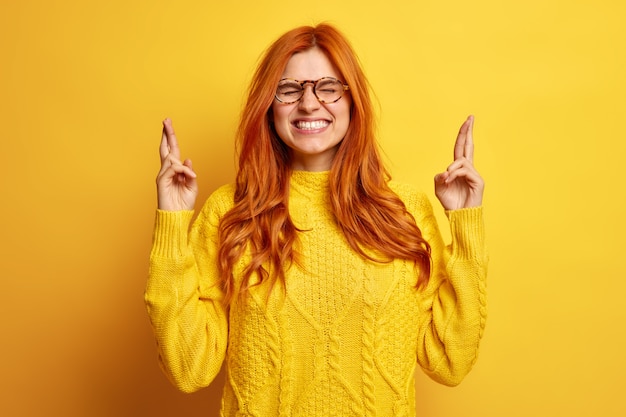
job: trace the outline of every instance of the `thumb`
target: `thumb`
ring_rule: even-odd
[[[192,166],[192,162],[190,159],[186,159],[183,163],[183,164],[190,172],[187,173],[186,178],[187,183],[191,188],[196,189],[197,187],[197,176]]]
[[[445,182],[449,175],[448,171],[435,175],[434,179],[435,185],[441,185],[445,184]]]

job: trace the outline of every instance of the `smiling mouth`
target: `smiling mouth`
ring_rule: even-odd
[[[297,121],[294,123],[295,127],[301,130],[317,130],[322,129],[326,127],[331,123],[325,120],[316,120],[314,121]]]

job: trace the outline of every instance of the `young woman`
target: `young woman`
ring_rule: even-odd
[[[236,183],[219,188],[210,196],[190,228],[197,191],[196,175],[189,160],[182,161],[171,121],[165,119],[160,150],[162,166],[157,178],[158,204],[146,297],[148,312],[156,335],[162,367],[173,383],[183,391],[193,391],[210,384],[226,360],[227,375],[221,410],[222,416],[411,416],[415,414],[414,370],[417,363],[435,381],[456,386],[474,365],[486,319],[485,286],[487,264],[481,207],[484,182],[473,166],[472,116],[463,123],[455,143],[453,164],[435,178],[436,195],[446,211],[451,227],[452,245],[444,246],[430,203],[422,192],[391,181],[378,153],[367,81],[347,40],[333,26],[300,27],[283,35],[268,49],[253,78],[238,132],[239,162]]]

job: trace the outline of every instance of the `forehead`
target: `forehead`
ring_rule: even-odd
[[[304,51],[296,53],[289,59],[281,78],[292,78],[300,80],[316,80],[323,77],[329,76],[337,78],[341,78],[339,72],[323,51],[316,47]]]

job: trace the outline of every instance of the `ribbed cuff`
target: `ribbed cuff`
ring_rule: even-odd
[[[194,212],[194,210],[172,211],[156,210],[151,256],[166,258],[176,258],[182,256],[186,249],[188,244],[188,238],[189,228]]]
[[[453,254],[460,258],[471,259],[483,259],[485,248],[485,234],[483,218],[483,207],[476,207],[446,211],[446,215],[449,219],[453,249]]]

